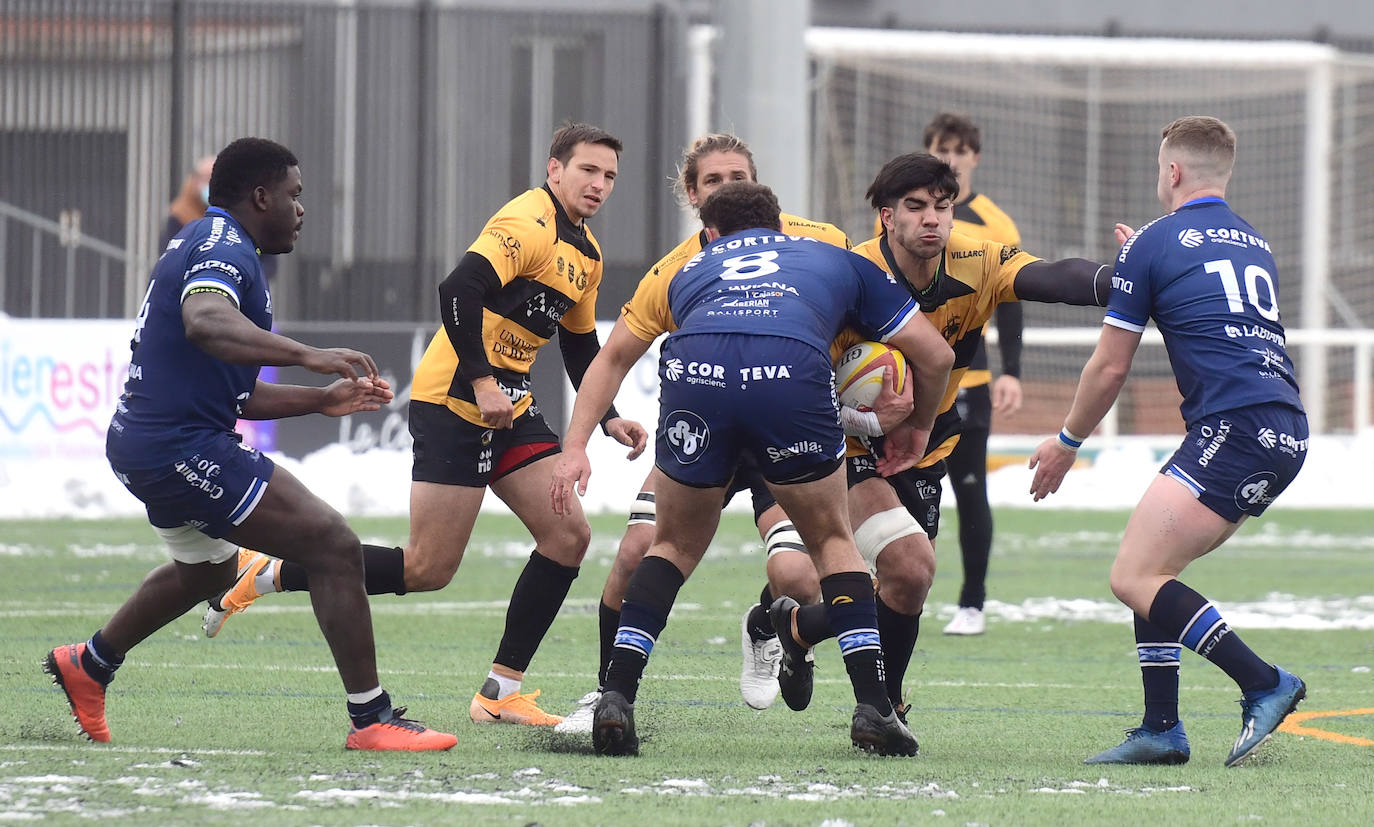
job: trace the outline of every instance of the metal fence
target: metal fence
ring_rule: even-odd
[[[605,307],[617,307],[650,262],[676,240],[676,217],[664,178],[683,131],[681,115],[666,102],[682,99],[682,26],[671,5],[638,3],[586,12],[558,12],[400,0],[278,3],[247,0],[0,0],[0,310],[13,316],[96,317],[132,315],[141,296],[171,200],[196,160],[244,134],[268,136],[290,146],[301,160],[307,213],[301,241],[275,274],[274,303],[283,316],[300,320],[431,321],[437,317],[435,287],[495,210],[511,196],[542,181],[549,137],[560,121],[570,118],[601,124],[625,141],[617,193],[592,223],[606,253]]]

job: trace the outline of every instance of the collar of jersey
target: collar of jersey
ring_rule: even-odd
[[[567,243],[589,258],[595,261],[601,261],[600,252],[592,242],[586,231],[585,222],[581,225],[574,224],[547,183],[541,187],[547,194],[556,212],[556,230],[558,239]]]
[[[209,217],[212,213],[223,216],[229,220],[251,243],[255,252],[260,258],[262,255],[261,249],[257,246],[255,241],[242,224],[233,216],[221,207],[213,206],[207,208],[205,217]]]
[[[1215,196],[1205,196],[1183,203],[1178,209],[1184,209],[1190,207],[1211,204],[1216,204],[1227,205],[1225,199]]]
[[[917,300],[922,312],[933,312],[951,299],[975,292],[972,288],[956,279],[946,276],[945,251],[942,251],[936,273],[930,285],[924,290],[917,290],[899,268],[892,254],[887,235],[885,231],[879,242],[880,250],[891,271]]]

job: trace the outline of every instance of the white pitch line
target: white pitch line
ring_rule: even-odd
[[[0,744],[0,751],[23,752],[47,751],[52,752],[73,752],[77,751],[89,753],[93,750],[103,753],[113,752],[117,753],[138,754],[217,756],[221,755],[240,756],[266,756],[274,754],[260,750],[238,750],[187,748],[181,749],[161,747],[109,746],[99,746],[85,742],[69,745],[47,744]]]

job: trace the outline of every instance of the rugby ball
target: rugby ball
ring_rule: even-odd
[[[870,409],[883,388],[883,372],[885,368],[891,369],[896,392],[901,393],[904,387],[906,372],[905,358],[899,350],[878,342],[866,341],[855,345],[844,352],[834,364],[835,384],[838,399],[844,406],[862,410]]]

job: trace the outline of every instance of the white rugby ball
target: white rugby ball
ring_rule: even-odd
[[[878,342],[866,341],[849,348],[835,363],[835,385],[838,398],[842,405],[861,410],[870,409],[882,389],[884,368],[891,370],[896,392],[901,393],[904,386],[906,371],[905,358],[899,350]]]

